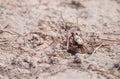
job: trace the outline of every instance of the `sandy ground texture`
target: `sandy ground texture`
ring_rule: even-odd
[[[120,0],[0,0],[0,79],[120,79]],[[84,40],[84,44],[89,51],[89,53],[86,52],[83,54],[79,51],[74,50],[70,52],[66,50],[68,49],[66,44],[72,31],[73,33],[77,32],[81,38]]]

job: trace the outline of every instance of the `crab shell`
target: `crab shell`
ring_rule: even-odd
[[[84,42],[81,37],[80,37],[77,35],[74,36],[74,41],[79,45],[83,45],[84,43]]]

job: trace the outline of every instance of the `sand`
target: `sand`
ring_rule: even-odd
[[[0,0],[0,79],[120,79],[120,0],[13,0]],[[75,32],[79,33],[79,36],[84,40],[84,44],[90,52],[90,54],[86,53],[82,54],[82,53],[78,51],[73,55],[67,51],[67,46],[66,44],[71,33],[71,32]]]

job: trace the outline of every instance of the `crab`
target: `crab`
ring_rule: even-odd
[[[67,48],[68,52],[70,52],[72,54],[76,54],[78,52],[85,53],[89,53],[89,52],[87,48],[84,44],[84,42],[82,38],[77,34],[79,33],[75,33],[71,32],[71,34],[68,38],[67,44]]]

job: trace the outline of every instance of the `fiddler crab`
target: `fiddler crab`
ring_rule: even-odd
[[[74,54],[79,53],[77,52],[85,53],[89,53],[89,52],[85,45],[84,46],[84,42],[83,39],[79,36],[77,32],[75,33],[72,32],[70,36],[68,38],[67,45],[67,49],[69,53]]]

